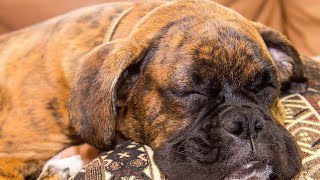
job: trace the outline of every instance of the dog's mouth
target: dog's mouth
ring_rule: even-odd
[[[238,169],[232,172],[225,177],[224,180],[248,180],[259,180],[272,179],[276,179],[276,177],[273,172],[272,169],[272,167],[265,163],[260,161],[252,161],[250,162],[245,164]]]

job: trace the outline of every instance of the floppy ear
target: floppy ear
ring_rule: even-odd
[[[94,50],[86,55],[82,58],[75,77],[72,88],[69,101],[69,110],[71,122],[76,131],[84,141],[100,149],[109,149],[113,144],[115,139],[116,123],[117,116],[116,112],[120,97],[116,97],[115,89],[119,86],[119,78],[129,73],[133,77],[128,81],[120,81],[126,85],[123,86],[129,90],[137,79],[134,74],[138,74],[140,70],[136,70],[136,64],[139,64],[144,55],[146,48],[133,42],[132,40],[127,39],[125,40],[119,40],[104,44],[98,47]],[[121,95],[125,96],[126,91],[122,91]],[[128,72],[128,68],[131,72]]]
[[[307,87],[307,79],[305,75],[305,69],[299,54],[295,48],[287,38],[283,35],[277,32],[270,28],[256,22],[255,24],[271,55],[279,71],[281,84],[281,89],[283,92],[296,93],[302,93],[306,91]]]

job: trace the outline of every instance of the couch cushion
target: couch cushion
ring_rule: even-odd
[[[281,99],[282,103],[284,104],[286,116],[285,126],[291,133],[294,137],[297,143],[300,147],[302,152],[303,158],[302,162],[303,166],[302,172],[300,174],[298,179],[320,179],[320,140],[319,142],[320,134],[320,117],[319,113],[320,107],[320,95],[318,94],[303,96],[299,94],[294,94],[285,97]]]
[[[145,145],[138,144],[134,142],[128,141],[116,146],[115,150],[103,153],[96,159],[89,164],[76,175],[69,179],[73,180],[96,179],[102,180],[106,179],[111,180],[123,179],[127,180],[132,179],[155,180],[166,179],[160,172],[158,168],[155,164],[153,160],[153,152],[151,148]]]

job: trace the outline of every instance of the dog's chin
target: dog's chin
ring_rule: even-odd
[[[224,180],[235,180],[239,179],[244,180],[261,180],[272,179],[276,179],[276,177],[273,173],[272,167],[263,162],[259,161],[254,161],[247,163],[232,172],[225,177]]]
[[[176,159],[180,158],[172,158],[168,152],[165,156],[160,156],[161,158],[159,160],[159,156],[155,156],[155,160],[157,164],[161,171],[165,174],[168,179],[176,180],[181,179],[189,180],[194,179],[208,179],[231,180],[273,180],[278,179],[272,165],[266,163],[266,161],[255,160],[253,161],[241,163],[232,167],[227,167],[221,168],[218,164],[218,166],[214,165],[210,165],[200,166],[200,164],[196,165],[191,162],[182,162]],[[171,161],[169,159],[173,160],[175,162],[167,163]]]
[[[164,174],[170,179],[175,179],[173,180],[180,179],[191,179],[209,179],[232,180],[275,180],[279,178],[273,170],[272,166],[260,161],[252,161],[250,162],[245,164],[228,172],[214,173],[214,174],[204,171],[200,169],[195,169],[188,167],[177,168],[175,171],[164,169]],[[190,173],[185,173],[188,172]]]

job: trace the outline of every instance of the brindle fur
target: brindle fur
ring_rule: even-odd
[[[304,81],[299,56],[291,44],[281,35],[261,25],[250,22],[236,13],[214,3],[194,0],[196,1],[133,3],[121,3],[107,4],[84,8],[10,34],[0,37],[0,169],[0,178],[9,178],[22,179],[36,173],[46,160],[78,140],[74,135],[74,131],[86,142],[101,149],[108,149],[112,147],[116,131],[120,132],[126,137],[138,142],[147,144],[156,149],[173,135],[189,126],[201,106],[206,100],[200,98],[193,107],[188,103],[190,99],[185,95],[196,88],[212,98],[221,91],[221,83],[232,82],[234,87],[239,88],[252,85],[252,78],[264,73],[266,66],[275,66],[265,44],[271,43],[273,47],[286,51],[294,60],[294,70],[288,79],[298,81]],[[279,76],[271,77],[274,89],[265,100],[277,121],[283,121],[279,100]],[[136,6],[121,21],[114,34],[114,41],[101,45],[107,29],[112,20],[132,5]],[[68,115],[68,102],[70,96],[70,119]],[[210,67],[220,67],[210,71]],[[271,69],[276,76],[276,69]]]

